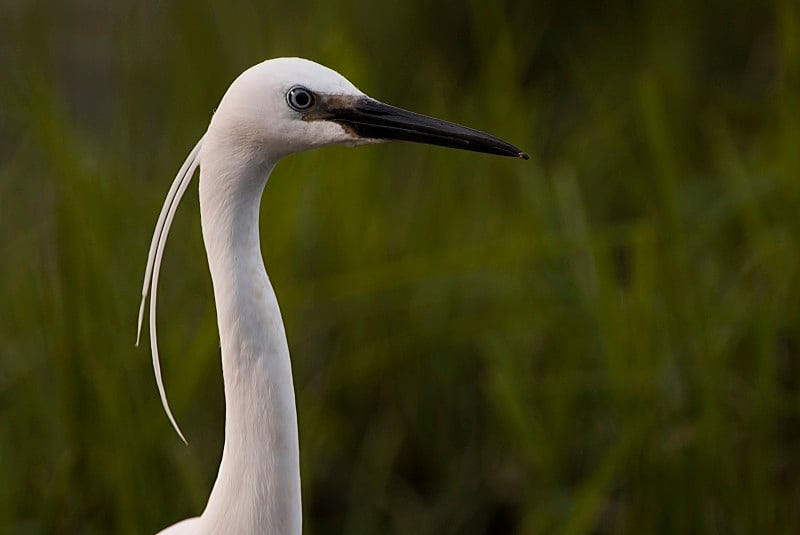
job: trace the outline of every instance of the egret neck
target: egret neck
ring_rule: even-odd
[[[259,210],[262,193],[275,162],[261,151],[241,151],[229,146],[233,139],[227,135],[216,135],[212,123],[201,152],[202,164],[199,183],[202,230],[213,284],[221,346],[226,407],[225,440],[219,473],[202,518],[210,533],[266,533],[297,534],[301,533],[301,500],[298,434],[290,357],[278,303],[262,259],[259,235]]]

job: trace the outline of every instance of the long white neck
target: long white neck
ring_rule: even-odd
[[[202,228],[213,284],[221,344],[226,408],[225,441],[219,473],[201,520],[204,533],[225,534],[269,534],[296,535],[301,533],[301,499],[297,421],[290,358],[279,307],[264,266],[260,248],[258,220],[261,194],[275,162],[250,159],[244,153],[228,150],[225,139],[207,139],[203,148],[199,188]],[[217,151],[224,152],[225,158],[210,157]]]

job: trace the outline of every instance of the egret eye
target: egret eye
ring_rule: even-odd
[[[304,111],[309,109],[314,105],[315,99],[313,93],[307,89],[301,86],[295,86],[288,91],[286,95],[286,101],[291,108],[297,111]]]

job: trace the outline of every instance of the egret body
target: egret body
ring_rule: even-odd
[[[260,200],[269,175],[279,160],[287,154],[333,144],[359,145],[394,139],[426,143],[527,159],[527,155],[514,146],[488,134],[386,105],[366,96],[340,74],[306,59],[282,58],[265,61],[245,71],[231,84],[205,132],[177,175],[165,201],[155,229],[148,258],[139,317],[140,332],[146,298],[150,291],[150,342],[155,376],[164,409],[179,435],[184,438],[170,410],[161,378],[156,331],[156,302],[159,271],[168,232],[178,205],[198,165],[202,232],[214,289],[221,350],[226,405],[225,440],[218,475],[203,514],[163,529],[162,534],[296,535],[301,533],[301,497],[297,416],[288,346],[278,304],[262,260],[258,226]]]

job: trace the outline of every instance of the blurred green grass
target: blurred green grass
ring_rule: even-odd
[[[305,533],[795,533],[800,531],[800,329],[797,243],[800,235],[800,10],[794,1],[605,3],[499,2],[372,4],[210,2],[104,3],[91,0],[11,0],[0,6],[0,259],[0,299],[0,530],[4,533],[148,533],[203,510],[221,452],[224,413],[214,312],[194,190],[184,200],[167,251],[159,304],[164,373],[169,395],[191,445],[181,445],[160,409],[146,347],[133,347],[140,285],[150,234],[168,184],[230,81],[243,69],[264,58],[300,54],[329,65],[381,100],[491,131],[527,149],[533,160],[525,162],[402,144],[357,149],[333,148],[286,158],[268,184],[261,213],[264,258],[283,308],[293,358],[301,437]]]

